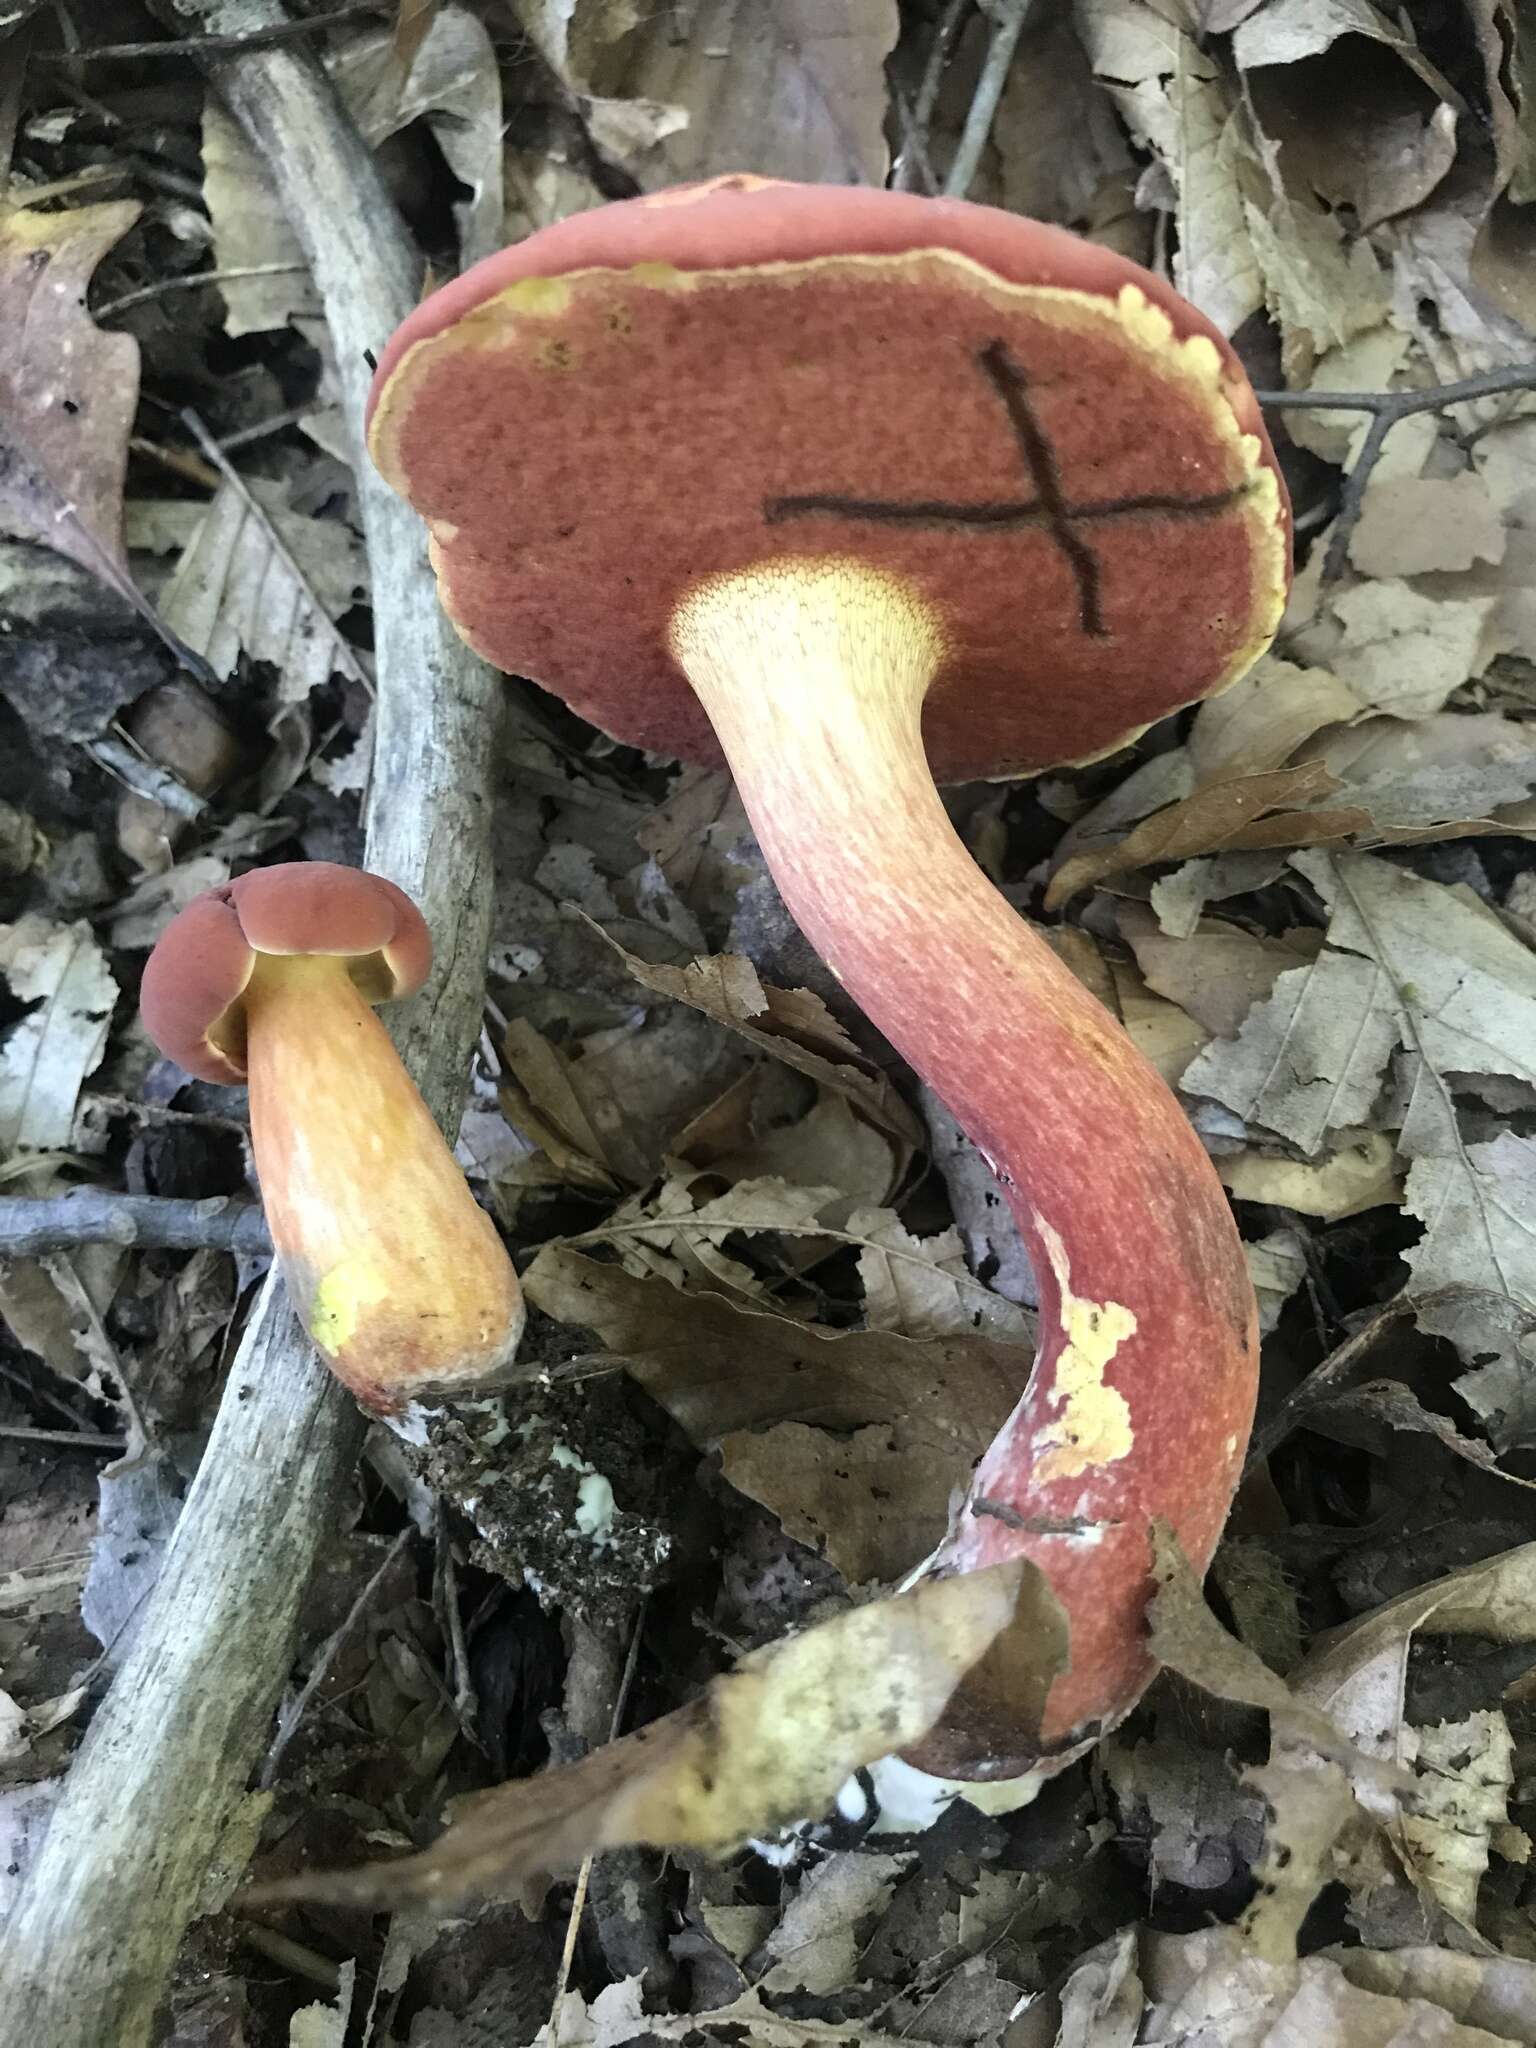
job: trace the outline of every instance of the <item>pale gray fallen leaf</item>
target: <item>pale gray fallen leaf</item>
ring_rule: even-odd
[[[1335,671],[1365,705],[1403,718],[1422,717],[1441,710],[1452,692],[1482,669],[1485,658],[1484,635],[1496,601],[1493,597],[1456,599],[1430,597],[1399,578],[1380,578],[1343,591],[1331,597],[1331,611],[1344,630],[1331,660]]]
[[[1458,713],[1442,712],[1414,721],[1376,717],[1313,739],[1305,753],[1320,760],[1340,782],[1342,791],[1369,810],[1376,833],[1388,838],[1483,823],[1497,826],[1498,814],[1527,797],[1536,785],[1536,755],[1526,725],[1495,712]]]
[[[1372,960],[1326,948],[1313,963],[1281,973],[1270,996],[1253,1007],[1235,1038],[1211,1042],[1186,1070],[1182,1085],[1187,1093],[1211,1095],[1244,1118],[1286,1138],[1311,1159],[1320,1152],[1330,1131],[1368,1122],[1383,1087],[1387,1062],[1401,1035],[1394,990],[1385,969]]]
[[[1359,717],[1363,702],[1346,682],[1326,668],[1303,666],[1268,653],[1237,684],[1200,705],[1191,728],[1188,751],[1192,771],[1191,788],[1236,775],[1256,773],[1285,765],[1314,734]]]
[[[1404,1253],[1418,1292],[1432,1296],[1451,1289],[1450,1299],[1425,1304],[1423,1326],[1450,1338],[1470,1365],[1496,1359],[1519,1360],[1526,1373],[1536,1373],[1536,1361],[1528,1332],[1519,1332],[1499,1310],[1503,1302],[1529,1315],[1536,1307],[1536,1139],[1507,1131],[1487,1143],[1455,1146],[1442,1155],[1416,1158],[1410,1168],[1403,1206],[1425,1224],[1423,1237]]]
[[[369,686],[366,672],[335,621],[368,593],[366,555],[360,540],[342,520],[312,518],[290,510],[283,485],[257,481],[243,488],[226,479],[206,508],[161,596],[161,607],[168,624],[224,678],[234,674],[240,655],[271,663],[277,671],[277,704],[297,702],[338,672]]]
[[[1352,566],[1368,577],[1413,577],[1427,572],[1467,570],[1480,560],[1496,564],[1504,558],[1507,534],[1484,481],[1472,470],[1450,478],[1372,478],[1348,546]]]
[[[823,183],[881,185],[890,161],[884,133],[889,99],[884,67],[899,31],[895,0],[842,0],[831,10],[820,0],[698,0],[682,20],[668,9],[643,10],[633,32],[594,51],[588,70],[590,89],[606,102],[639,102],[683,110],[683,121],[647,144],[644,130],[635,138],[642,146],[623,151],[624,136],[609,129],[609,140],[627,169],[647,190],[747,168],[760,175]]]
[[[756,1982],[767,1992],[844,1993],[859,1982],[859,1923],[885,1911],[897,1879],[911,1865],[911,1857],[840,1854],[811,1870],[764,1946],[771,1967]]]
[[[1316,1955],[1292,1961],[1270,1961],[1248,1949],[1237,1929],[1217,1927],[1188,1935],[1146,1934],[1141,1943],[1141,1973],[1147,2000],[1140,2039],[1163,2048],[1508,2048],[1508,2041],[1478,2027],[1460,2025],[1440,2008],[1421,2000],[1381,1996],[1353,1985],[1339,1965]]]
[[[1325,1952],[1358,1987],[1398,1999],[1422,1999],[1439,2006],[1467,2025],[1484,2028],[1505,2041],[1536,2039],[1536,1961],[1508,1955],[1471,1954],[1452,1949],[1421,1945],[1390,1951],[1343,1945]]]
[[[1149,989],[1183,1008],[1209,1032],[1228,1039],[1238,1034],[1253,1005],[1272,995],[1280,976],[1305,965],[1318,952],[1313,933],[1303,930],[1263,939],[1242,925],[1206,918],[1188,936],[1168,937],[1146,905],[1126,901],[1117,908],[1117,920],[1122,935],[1131,946]],[[1261,858],[1283,866],[1283,857],[1266,855]],[[1233,860],[1256,856],[1227,856]]]
[[[1293,855],[1290,863],[1312,882],[1332,910],[1327,944],[1376,961],[1385,971],[1411,1029],[1406,1041],[1435,1071],[1503,1074],[1536,1081],[1536,956],[1492,914],[1460,893],[1372,855],[1336,856],[1314,850]]]
[[[951,1209],[964,1241],[970,1268],[995,1294],[1022,1305],[1035,1305],[1038,1295],[1029,1256],[995,1175],[940,1098],[925,1085],[919,1092],[935,1167],[944,1181]]]
[[[1030,1320],[1018,1305],[993,1292],[970,1272],[958,1229],[953,1228],[921,1240],[908,1232],[894,1210],[861,1206],[848,1217],[845,1228],[850,1236],[860,1239],[859,1264],[867,1328],[919,1336],[966,1334],[981,1329],[1016,1342],[1030,1341]]]
[[[1182,20],[1128,0],[1077,0],[1074,18],[1095,76],[1114,100],[1134,139],[1152,151],[1171,179],[1177,196],[1178,234],[1173,266],[1177,287],[1228,334],[1264,303],[1264,282],[1245,218],[1241,182],[1256,172],[1256,159],[1244,132],[1245,116],[1216,58]]]
[[[1149,900],[1161,931],[1170,938],[1188,938],[1195,933],[1207,904],[1265,888],[1279,877],[1285,866],[1285,854],[1275,849],[1197,857],[1152,883]]]
[[[19,1150],[42,1151],[69,1145],[81,1086],[103,1058],[119,989],[87,922],[60,926],[35,913],[0,928],[0,971],[14,999],[27,1007],[0,1042],[0,1157]]]
[[[1280,1229],[1259,1240],[1245,1243],[1244,1249],[1259,1305],[1261,1334],[1270,1334],[1276,1326],[1283,1308],[1306,1278],[1307,1266],[1304,1244],[1299,1233],[1291,1229]]]
[[[1420,1777],[1420,1792],[1414,1810],[1402,1815],[1398,1838],[1416,1881],[1465,1926],[1476,1927],[1478,1891],[1487,1869],[1493,1832],[1506,1823],[1513,1781],[1513,1742],[1508,1721],[1499,1709],[1482,1709],[1460,1720],[1410,1730],[1404,1756]]]

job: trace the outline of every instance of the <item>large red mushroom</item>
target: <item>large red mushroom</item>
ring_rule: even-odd
[[[1222,1530],[1251,1424],[1257,1369],[1255,1305],[1241,1244],[1217,1175],[1175,1098],[1117,1025],[979,873],[950,826],[934,780],[1018,774],[1099,755],[1243,673],[1275,632],[1289,578],[1288,508],[1252,390],[1222,336],[1157,277],[1058,230],[966,203],[739,178],[610,206],[560,223],[480,265],[424,303],[391,341],[375,380],[370,446],[381,471],[427,518],[445,605],[466,640],[498,665],[537,679],[613,737],[671,755],[728,762],[785,901],[849,992],[949,1106],[992,1164],[1035,1261],[1042,1309],[1036,1366],[931,1568],[952,1573],[1025,1554],[1044,1571],[1071,1620],[1071,1656],[1037,1729],[1018,1725],[1003,1654],[972,1675],[921,1760],[971,1780],[1054,1766],[1130,1710],[1152,1673],[1144,1629],[1151,1521],[1164,1518],[1202,1570]]]
[[[253,1155],[271,1235],[296,1312],[338,1377],[374,1413],[396,1414],[412,1400],[486,1392],[507,1375],[525,1319],[519,1281],[493,1224],[480,1208],[372,1006],[416,993],[428,977],[433,952],[427,926],[410,898],[381,876],[316,861],[259,869],[195,898],[166,928],[146,965],[141,996],[144,1025],[159,1048],[194,1077],[249,1086]]]

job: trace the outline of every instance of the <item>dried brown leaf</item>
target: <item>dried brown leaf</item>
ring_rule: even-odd
[[[806,989],[782,990],[763,984],[750,960],[738,955],[702,956],[685,968],[651,964],[632,954],[594,923],[637,981],[655,992],[690,1005],[819,1084],[844,1095],[859,1113],[898,1143],[900,1171],[924,1143],[923,1125],[885,1076],[873,1067],[816,995]]]
[[[682,1293],[662,1280],[644,1279],[558,1246],[542,1250],[525,1275],[525,1292],[539,1308],[559,1321],[590,1327],[696,1442],[785,1420],[844,1430],[898,1421],[905,1440],[968,1462],[980,1454],[1012,1408],[1028,1377],[1033,1355],[1025,1348],[986,1336],[911,1338],[887,1332],[833,1333],[780,1316],[744,1310],[714,1293]]]
[[[1339,1965],[1317,1955],[1277,1962],[1252,1952],[1237,1929],[1217,1927],[1184,1936],[1147,1932],[1141,1942],[1141,1979],[1147,2001],[1138,2038],[1170,2048],[1314,2048],[1430,2048],[1507,2048],[1508,2039],[1453,2020],[1443,2009],[1419,1999],[1403,2001],[1358,1988]]]
[[[1294,808],[1331,794],[1338,786],[1320,762],[1311,762],[1218,780],[1146,820],[1115,845],[1069,858],[1054,874],[1045,895],[1046,908],[1058,908],[1076,893],[1110,876],[1155,863],[1184,860],[1192,856],[1229,850],[1316,845],[1346,837],[1369,826],[1369,813],[1357,808]]]
[[[522,1018],[511,1019],[502,1044],[510,1074],[502,1080],[498,1090],[507,1120],[543,1151],[557,1175],[571,1182],[611,1193],[619,1186],[584,1099],[580,1062],[569,1059]]]
[[[781,1422],[761,1431],[725,1433],[720,1442],[722,1473],[728,1483],[774,1513],[788,1534],[827,1558],[851,1585],[899,1581],[936,1548],[946,1532],[951,1495],[969,1476],[971,1459],[963,1453],[942,1454],[914,1442],[898,1424],[873,1424],[843,1436],[796,1422]]]

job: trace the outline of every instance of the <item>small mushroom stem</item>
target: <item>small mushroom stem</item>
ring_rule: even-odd
[[[517,1280],[491,1220],[478,1208],[460,1170],[378,1018],[339,957],[259,955],[245,997],[253,1153],[271,1233],[297,1313],[339,1377],[374,1413],[396,1413],[410,1399],[493,1385],[514,1354],[525,1316]]]
[[[1255,1303],[1238,1234],[1216,1173],[1172,1093],[1105,1011],[978,871],[947,820],[921,742],[921,706],[944,656],[943,615],[903,581],[849,559],[782,560],[701,583],[672,618],[671,647],[712,719],[772,872],[798,922],[854,998],[949,1107],[994,1168],[1036,1265],[1040,1296],[1040,1347],[1027,1389],[977,1469],[971,1493],[931,1569],[961,1572],[1024,1554],[1044,1570],[1071,1621],[1071,1668],[1055,1681],[1039,1731],[1009,1725],[1006,1672],[976,1681],[920,1756],[925,1767],[967,1777],[1009,1777],[1090,1738],[1133,1706],[1153,1672],[1144,1637],[1152,1519],[1166,1519],[1198,1569],[1207,1564],[1226,1516],[1252,1419],[1257,1371]]]

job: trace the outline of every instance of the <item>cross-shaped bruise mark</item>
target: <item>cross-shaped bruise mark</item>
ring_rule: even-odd
[[[1001,339],[995,339],[977,352],[976,362],[1000,400],[1036,496],[1028,499],[976,501],[866,499],[833,493],[786,496],[764,500],[764,517],[771,525],[806,516],[825,515],[887,524],[963,527],[1009,531],[1032,527],[1043,528],[1064,557],[1075,583],[1083,632],[1093,637],[1108,637],[1109,630],[1102,612],[1100,559],[1081,529],[1089,522],[1159,515],[1176,518],[1199,518],[1221,513],[1247,494],[1246,484],[1203,495],[1147,494],[1074,502],[1066,496],[1054,448],[1034,410],[1025,374]]]

